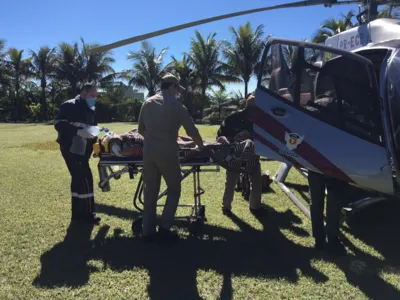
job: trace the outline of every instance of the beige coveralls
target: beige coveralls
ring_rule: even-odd
[[[177,100],[173,94],[165,90],[147,99],[142,106],[139,116],[138,132],[144,137],[143,157],[144,165],[144,201],[143,224],[143,234],[147,236],[156,232],[156,215],[157,199],[159,194],[161,179],[162,175],[167,185],[167,197],[165,206],[162,214],[160,226],[168,230],[171,227],[177,208],[181,192],[181,173],[177,140],[179,130],[182,125],[185,129],[187,134],[191,137],[199,136],[198,130],[194,124],[186,108]]]

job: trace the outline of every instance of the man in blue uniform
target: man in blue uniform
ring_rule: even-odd
[[[308,180],[311,199],[310,211],[311,215],[312,229],[313,236],[315,240],[315,248],[321,250],[327,246],[328,250],[332,251],[337,254],[342,255],[346,255],[346,250],[339,238],[340,217],[341,209],[346,199],[346,189],[348,184],[344,181],[315,172],[308,170]],[[325,188],[327,190],[326,227],[324,225]]]
[[[238,133],[246,131],[252,134],[253,130],[252,111],[255,106],[254,102],[255,98],[251,93],[247,98],[245,108],[232,114],[226,118],[217,132],[217,136],[224,136],[231,142]],[[254,170],[253,174],[251,174],[251,189],[249,201],[250,207],[250,211],[255,214],[262,212],[268,212],[261,206],[262,186],[261,164],[258,160],[257,166]],[[227,171],[226,176],[225,191],[223,197],[223,202],[222,209],[224,214],[230,214],[231,210],[231,204],[233,200],[235,186],[239,178],[240,174],[235,172]]]
[[[55,124],[55,128],[58,133],[57,141],[60,146],[60,150],[71,176],[72,212],[72,220],[78,220],[93,224],[99,223],[100,219],[95,213],[95,204],[93,186],[93,179],[91,170],[89,166],[89,160],[93,150],[93,145],[96,141],[97,137],[90,135],[86,129],[90,126],[98,125],[95,119],[95,99],[98,93],[95,85],[90,83],[86,83],[80,95],[63,103],[60,108]]]

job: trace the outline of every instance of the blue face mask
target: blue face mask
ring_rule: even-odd
[[[86,102],[89,107],[90,108],[94,109],[96,101],[96,99],[91,97],[90,98],[86,98]]]

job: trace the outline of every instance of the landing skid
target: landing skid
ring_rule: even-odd
[[[294,204],[298,206],[301,211],[311,220],[311,216],[309,208],[285,185],[285,181],[292,167],[292,165],[284,163],[281,163],[273,179],[281,190],[285,193]],[[363,209],[379,202],[390,200],[386,197],[379,195],[375,196],[367,197],[363,198],[354,202],[349,203],[347,206],[342,208],[342,214],[340,224],[342,224],[348,219],[355,214]],[[305,169],[296,169],[303,177],[307,178],[309,172]]]

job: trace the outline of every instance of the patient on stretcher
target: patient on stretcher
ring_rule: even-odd
[[[214,142],[203,141],[205,146],[203,150],[198,149],[190,137],[184,136],[178,136],[177,142],[180,152],[180,158],[187,160],[193,158],[212,158],[214,162],[226,169],[236,172],[251,172],[256,163],[257,159],[254,150],[254,144],[250,137],[250,133],[246,132],[240,132],[234,139],[232,144],[224,136],[220,137]],[[94,157],[100,157],[114,156],[123,157],[138,157],[142,156],[143,142],[144,138],[138,132],[136,128],[126,133],[120,135],[111,133],[104,135],[94,146]]]
[[[143,143],[144,137],[139,134],[137,129],[132,129],[131,131],[119,135],[114,133],[112,134],[106,135],[100,139],[99,143],[95,147],[94,151],[96,155],[104,154],[113,156],[126,157],[134,157],[142,155]],[[182,136],[178,136],[177,142],[180,149],[197,149],[196,145],[190,137]],[[205,145],[216,144],[218,143],[211,143],[203,141]]]

